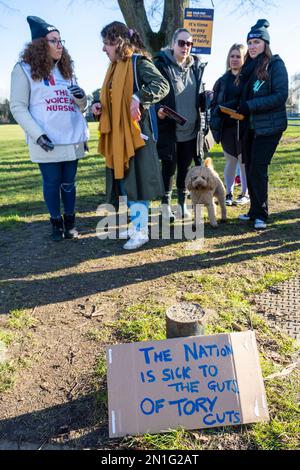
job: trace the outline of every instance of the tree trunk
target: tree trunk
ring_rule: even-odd
[[[165,0],[164,5],[164,9],[162,23],[159,32],[153,32],[150,26],[147,16],[143,0],[118,0],[118,3],[128,27],[136,29],[141,35],[148,51],[153,54],[157,52],[163,47],[171,43],[173,32],[178,28],[183,26],[184,9],[189,6],[189,0]]]

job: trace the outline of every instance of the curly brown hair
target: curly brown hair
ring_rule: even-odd
[[[123,23],[116,21],[114,21],[103,28],[101,32],[102,39],[109,42],[111,44],[117,44],[116,53],[119,60],[126,61],[134,53],[141,54],[149,58],[151,57],[147,51],[139,33],[135,29],[130,29]]]
[[[50,54],[49,45],[46,38],[39,38],[29,43],[20,55],[20,60],[30,65],[32,79],[36,81],[42,80],[49,77],[53,68],[53,60]],[[72,79],[73,73],[73,62],[67,50],[63,48],[62,56],[57,65],[62,75],[66,79]]]

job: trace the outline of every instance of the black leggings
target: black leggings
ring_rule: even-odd
[[[176,185],[177,189],[185,189],[185,179],[189,168],[192,162],[197,156],[197,138],[189,141],[176,143],[176,158],[170,161],[166,160],[162,160],[162,175],[164,184],[165,192],[167,193],[172,191],[173,179],[177,168],[177,172]]]
[[[247,140],[243,145],[243,149],[242,153],[245,164],[248,188],[250,199],[250,206],[249,215],[252,220],[259,219],[266,221],[268,217],[268,167],[275,152],[282,134],[278,134],[270,136],[254,136],[254,132],[250,130]]]

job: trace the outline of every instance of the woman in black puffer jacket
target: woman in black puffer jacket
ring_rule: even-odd
[[[255,229],[265,229],[268,216],[268,167],[274,154],[283,132],[287,127],[287,119],[285,103],[288,97],[288,74],[284,63],[278,55],[272,55],[269,45],[270,39],[267,29],[269,25],[268,20],[260,19],[251,29],[247,37],[248,50],[245,63],[241,70],[239,79],[243,82],[243,75],[251,76],[242,88],[241,102],[238,111],[246,117],[245,126],[242,138],[242,152],[246,167],[246,171],[250,201],[250,209],[247,214],[239,216],[240,220],[253,220]]]

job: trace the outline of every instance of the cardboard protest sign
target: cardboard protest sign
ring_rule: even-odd
[[[184,23],[183,27],[187,29],[191,34],[193,38],[193,46],[191,52],[197,54],[211,54],[212,37],[214,10],[212,9],[186,8],[184,15]]]
[[[196,429],[256,422],[268,420],[268,411],[263,381],[260,368],[254,331],[247,332],[170,339],[163,341],[143,342],[110,346],[107,350],[108,374],[109,428],[110,437],[158,432],[181,427],[188,429]]]

